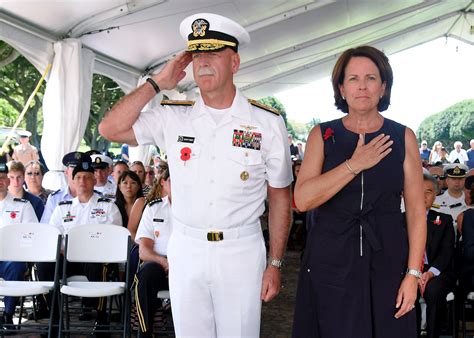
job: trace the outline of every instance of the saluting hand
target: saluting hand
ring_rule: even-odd
[[[363,134],[359,134],[359,139],[355,150],[350,160],[350,164],[353,169],[358,173],[364,170],[371,168],[377,164],[386,156],[392,151],[391,146],[393,143],[389,135],[381,134],[377,136],[372,140],[369,143],[365,144],[365,137]]]
[[[186,75],[185,69],[193,59],[191,53],[184,51],[179,54],[174,58],[168,62],[162,70],[157,74],[152,77],[162,90],[164,89],[169,90],[174,89],[177,85]]]

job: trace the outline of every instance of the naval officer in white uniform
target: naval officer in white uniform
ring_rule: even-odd
[[[250,37],[242,26],[226,18],[215,14],[203,13],[190,16],[181,23],[180,32],[188,41],[188,49],[169,62],[160,73],[152,76],[145,83],[123,99],[108,113],[99,126],[102,135],[113,141],[131,144],[156,144],[167,153],[173,182],[172,189],[173,202],[172,206],[173,230],[168,247],[169,281],[176,337],[259,337],[261,300],[268,301],[278,294],[280,287],[280,266],[287,240],[290,217],[290,186],[292,175],[286,128],[281,116],[248,100],[234,85],[233,77],[240,67],[239,47],[249,43]],[[173,89],[185,75],[184,69],[192,62],[193,76],[202,94],[195,102],[163,102],[161,107],[150,111],[141,110],[162,89]],[[268,197],[269,204],[270,250],[268,264],[258,216],[264,212],[264,201]]]

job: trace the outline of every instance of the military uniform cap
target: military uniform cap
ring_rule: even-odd
[[[250,42],[250,37],[247,31],[239,24],[234,21],[220,15],[209,13],[200,13],[189,16],[181,22],[180,29],[181,36],[187,41],[187,51],[192,52],[213,52],[222,50],[228,47],[237,52],[239,46],[243,47]]]
[[[31,135],[31,132],[24,130],[17,130],[17,135],[18,133],[19,137],[31,137],[32,133]]]
[[[62,160],[63,165],[65,166],[74,167],[79,163],[80,163],[82,158],[85,154],[81,152],[71,152],[64,155],[64,156]]]
[[[112,165],[113,163],[112,159],[110,157],[100,154],[95,154],[90,156],[92,161],[92,165],[94,168],[95,169],[103,169],[108,167]]]
[[[8,174],[8,166],[4,163],[0,163],[0,173],[3,173]]]
[[[462,178],[466,176],[466,173],[467,171],[465,167],[461,165],[453,165],[446,168],[445,169],[445,173],[446,173],[448,177],[457,178]]]
[[[90,156],[86,154],[82,153],[81,152],[82,155],[79,161],[75,167],[74,168],[72,175],[72,176],[74,180],[75,175],[80,172],[87,172],[94,173],[94,169],[92,165],[92,161]]]

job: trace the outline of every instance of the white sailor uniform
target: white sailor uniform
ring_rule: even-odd
[[[261,301],[260,297],[262,278],[266,263],[266,253],[258,217],[263,213],[268,185],[275,188],[286,188],[292,181],[291,165],[285,125],[281,117],[253,105],[237,90],[232,106],[217,124],[200,96],[193,106],[168,104],[151,111],[142,112],[132,128],[139,144],[155,144],[166,151],[173,179],[172,190],[173,202],[172,207],[173,229],[168,248],[170,290],[173,309],[173,318],[177,336],[193,336],[197,333],[207,337],[240,336],[259,337]]]

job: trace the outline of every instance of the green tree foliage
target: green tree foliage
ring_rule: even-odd
[[[94,74],[93,79],[90,116],[89,118],[84,137],[85,142],[91,149],[95,149],[100,151],[109,149],[110,141],[107,140],[100,135],[98,129],[98,125],[104,116],[105,113],[112,108],[112,107],[120,98],[124,96],[124,93],[118,85],[118,84],[108,77],[102,75]]]
[[[286,126],[289,134],[290,134],[295,138],[297,138],[293,125],[287,119],[286,110],[282,103],[276,98],[273,96],[269,96],[259,100],[260,102],[264,104],[272,107],[279,111],[281,115],[282,116]]]
[[[420,125],[417,131],[417,136],[419,140],[427,140],[428,144],[432,144],[437,141],[441,141],[446,146],[452,149],[455,141],[461,141],[466,147],[471,139],[474,139],[474,99],[468,99],[457,103],[443,111],[426,118]]]
[[[31,94],[34,90],[41,76],[41,75],[31,64],[27,59],[20,55],[11,47],[3,41],[0,41],[0,65],[4,65],[0,69],[0,124],[9,127],[13,126]],[[25,128],[32,133],[31,142],[37,146],[40,144],[40,137],[38,134],[42,129],[42,101],[45,88],[44,82],[31,104],[26,114],[24,119],[20,124],[20,128]]]

